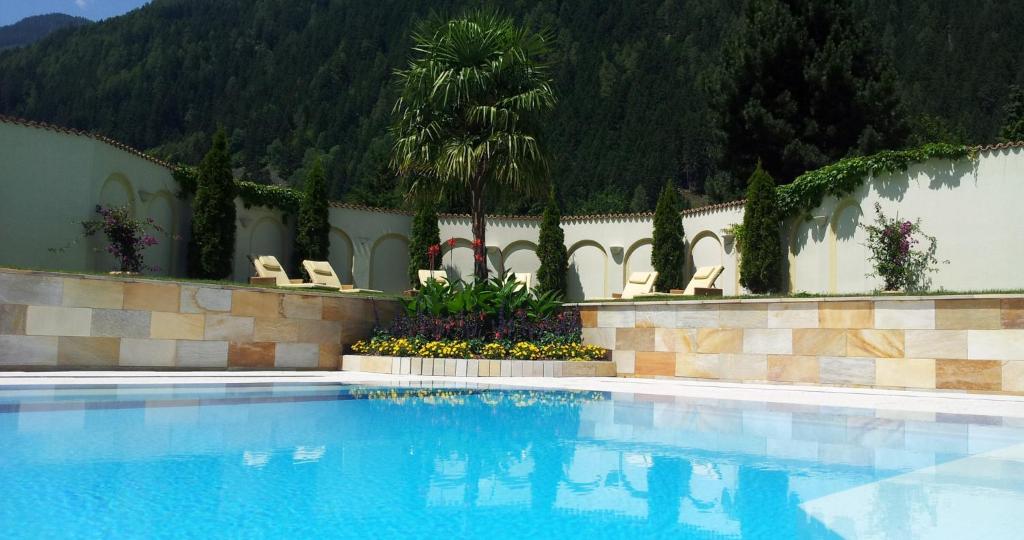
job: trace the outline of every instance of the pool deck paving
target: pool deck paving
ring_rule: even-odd
[[[793,404],[800,405],[862,408],[903,411],[1024,418],[1024,396],[928,391],[884,390],[880,389],[738,383],[710,381],[600,377],[561,378],[527,377],[456,377],[399,375],[329,371],[284,372],[280,371],[69,371],[65,372],[47,371],[43,372],[5,372],[0,375],[0,388],[23,385],[73,385],[94,384],[113,385],[269,383],[332,383],[413,386],[418,385],[491,388],[504,387],[598,391],[666,396]]]

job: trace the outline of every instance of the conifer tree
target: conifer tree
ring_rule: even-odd
[[[666,292],[674,288],[682,288],[683,284],[685,256],[684,232],[680,212],[680,204],[678,194],[671,180],[665,184],[657,202],[654,218],[653,243],[651,259],[652,265],[659,275],[654,285],[658,291]]]
[[[329,220],[329,205],[326,179],[323,165],[320,159],[316,159],[305,180],[304,190],[298,215],[295,248],[297,261],[307,260],[324,261],[328,260],[330,227]]]
[[[231,170],[230,158],[227,147],[227,139],[223,129],[219,129],[214,136],[212,147],[200,163],[192,222],[192,234],[193,244],[198,251],[195,265],[196,277],[211,279],[220,279],[228,277],[231,273],[234,258],[236,209],[234,201],[236,189]]]
[[[435,209],[435,205],[429,201],[422,201],[419,205],[413,219],[409,247],[410,251],[408,273],[411,284],[418,287],[419,283],[418,270],[423,269],[437,270],[441,267],[441,257],[439,252],[434,257],[432,266],[429,251],[431,246],[440,246],[440,237],[438,219]]]
[[[1000,139],[1004,142],[1015,142],[1024,141],[1024,88],[1016,86],[1011,86],[1007,103],[1004,108],[1004,112],[1005,118],[1000,133]]]
[[[781,280],[781,264],[780,219],[776,199],[775,183],[771,176],[758,164],[748,183],[744,213],[742,243],[740,247],[740,283],[754,294],[761,294],[778,291]]]
[[[537,254],[541,264],[537,274],[538,292],[556,291],[564,296],[566,292],[566,279],[568,268],[568,259],[566,247],[564,241],[564,233],[560,224],[560,210],[553,189],[549,193],[548,202],[544,211],[540,229]]]

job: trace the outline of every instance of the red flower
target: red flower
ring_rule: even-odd
[[[456,238],[452,237],[447,242],[449,248],[454,248],[456,244]]]
[[[474,239],[472,242],[473,249],[474,248],[480,248],[482,245],[482,241],[479,239]]]
[[[428,254],[430,257],[434,257],[438,255],[440,252],[440,245],[433,245],[429,246],[428,250]]]
[[[482,262],[484,261],[484,257],[482,254],[478,253],[477,252],[474,256],[474,260],[478,263]]]

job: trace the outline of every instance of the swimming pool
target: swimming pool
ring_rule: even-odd
[[[855,409],[613,393],[474,388],[383,387],[294,383],[229,385],[26,387],[0,389],[0,523],[6,536],[22,538],[532,538],[1018,538],[1016,522],[1024,501],[1024,423],[1021,419]]]

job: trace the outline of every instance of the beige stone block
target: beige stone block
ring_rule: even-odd
[[[176,284],[165,284],[136,282],[124,284],[124,309],[178,313],[180,305],[180,286]]]
[[[675,375],[676,354],[671,352],[636,352],[635,357],[635,368],[634,373],[638,376],[646,377],[667,376],[669,377]]]
[[[846,331],[841,329],[793,329],[793,354],[798,355],[821,356],[842,356],[846,354],[847,344]]]
[[[30,365],[39,366],[56,366],[58,362],[58,337],[44,336],[0,335],[0,366],[26,366]]]
[[[122,309],[124,300],[124,282],[96,279],[64,278],[62,305],[69,307],[81,307],[115,309]]]
[[[502,376],[501,371],[502,365],[506,363],[499,360],[489,360],[490,368],[489,372],[491,377]]]
[[[282,316],[281,298],[283,294],[274,292],[263,292],[239,290],[233,290],[232,295],[232,305],[231,314],[237,316],[246,316],[261,319],[267,319],[278,318]]]
[[[701,328],[697,330],[697,352],[704,353],[738,353],[742,352],[743,346],[743,330],[739,329],[725,329]]]
[[[274,367],[276,351],[276,344],[271,342],[253,342],[229,342],[228,355],[228,367],[251,368],[263,368],[268,369]]]
[[[151,326],[151,312],[147,311],[112,309],[92,309],[91,335],[98,337],[123,337],[144,339],[149,337]]]
[[[597,327],[597,307],[581,307],[580,309],[581,323],[583,328],[592,328]]]
[[[719,323],[722,328],[766,328],[768,319],[768,304],[762,303],[755,303],[751,304],[724,304],[719,307]]]
[[[322,370],[335,370],[339,369],[341,356],[341,345],[338,343],[319,343],[319,359],[318,368]]]
[[[767,381],[767,355],[761,354],[719,354],[721,378],[729,380],[752,381]]]
[[[780,302],[768,304],[766,324],[767,328],[817,328],[819,323],[817,302]]]
[[[621,350],[648,351],[654,351],[654,328],[616,328],[616,341],[615,350]]]
[[[935,328],[935,303],[931,300],[894,300],[892,301],[879,301],[875,303],[875,322],[874,327],[878,329],[910,329],[927,330]]]
[[[904,334],[902,330],[885,330],[863,329],[861,330],[848,330],[847,335],[847,351],[846,356],[855,357],[898,358],[904,357]]]
[[[935,307],[936,329],[961,330],[977,330],[998,329],[1002,327],[1001,316],[1001,303],[999,299],[949,299],[935,301]]]
[[[815,384],[819,382],[819,362],[816,356],[769,355],[767,360],[768,364],[768,381],[799,383],[810,383]]]
[[[936,388],[943,389],[964,390],[997,391],[1002,389],[1002,378],[1003,362],[988,360],[956,360],[938,359],[936,363]]]
[[[1024,362],[1018,361],[1007,361],[1003,362],[1002,373],[1002,390],[1010,392],[1024,392]]]
[[[373,320],[374,306],[371,300],[359,298],[350,298],[331,296],[325,296],[320,298],[323,306],[322,315],[322,319],[346,322],[353,322],[363,320],[368,318]]]
[[[170,367],[175,365],[176,345],[175,340],[162,340],[127,338],[122,338],[120,342],[119,365],[125,367]]]
[[[253,340],[255,322],[253,318],[249,317],[236,317],[228,315],[216,314],[209,314],[205,316],[205,339],[214,340],[224,340],[234,342],[245,342]]]
[[[635,325],[635,313],[633,305],[627,305],[623,306],[600,306],[597,316],[597,323],[598,327],[611,328],[633,328]]]
[[[793,337],[792,330],[783,328],[775,329],[752,329],[743,330],[743,352],[757,354],[776,354],[781,355],[792,354],[793,350]]]
[[[340,344],[341,330],[342,323],[338,321],[308,320],[301,320],[299,323],[299,334],[298,341],[305,342],[330,343],[336,343]]]
[[[253,336],[254,341],[287,342],[298,342],[303,321],[295,319],[266,319],[256,318]]]
[[[905,335],[905,353],[908,358],[928,358],[963,359],[968,357],[967,338],[967,331],[963,330],[906,330]]]
[[[721,378],[720,361],[720,355],[716,354],[682,353],[676,354],[675,376],[682,377],[708,379],[717,379]]]
[[[150,337],[156,339],[195,340],[203,340],[205,335],[205,316],[200,314],[184,314],[176,313],[154,312],[151,317]]]
[[[696,337],[697,331],[693,329],[656,328],[654,336],[654,350],[660,352],[691,352],[695,351]]]
[[[824,328],[848,328],[857,329],[874,327],[874,318],[873,301],[838,301],[836,302],[820,302],[818,305],[819,327]]]
[[[1001,299],[1001,326],[1005,329],[1024,329],[1024,299],[1018,298],[1014,299]]]
[[[314,343],[278,343],[276,347],[276,354],[274,366],[278,368],[317,368],[319,364],[319,345]]]
[[[175,365],[179,367],[200,368],[227,368],[228,348],[228,341],[191,341],[185,340],[176,342],[176,358]]]
[[[188,286],[182,285],[180,289],[180,306],[179,311],[183,313],[204,313],[213,312],[226,313],[231,311],[232,290],[209,287]]]
[[[477,376],[482,377],[486,377],[490,376],[490,360],[480,360],[478,368]],[[412,374],[416,374],[415,372]]]
[[[58,366],[81,367],[113,367],[118,365],[120,345],[119,338],[107,337],[60,337],[58,343]]]
[[[876,379],[875,384],[878,386],[923,389],[934,389],[936,384],[936,378],[935,359],[930,359],[909,358],[907,359],[876,359]]]
[[[341,362],[341,371],[362,371],[362,362],[363,356],[359,355],[347,354],[349,355],[343,355]]]
[[[875,360],[870,358],[825,357],[819,357],[819,378],[821,383],[830,384],[861,385],[875,385]]]
[[[5,304],[0,304],[0,335],[25,335],[26,329],[27,306],[23,305]]]
[[[0,304],[16,304],[46,306],[60,306],[62,302],[63,284],[63,279],[58,277],[42,276],[19,272],[8,272],[0,270]]]
[[[708,328],[717,328],[721,326],[720,319],[720,312],[718,304],[710,303],[698,304],[679,305],[675,306],[676,317],[675,328],[687,328],[691,329]]]
[[[318,320],[322,319],[323,302],[323,298],[319,296],[292,294],[283,294],[282,306],[283,308],[283,313],[286,318],[292,318]]]
[[[616,343],[616,328],[582,328],[582,338],[584,343],[608,349],[615,349]]]
[[[26,312],[26,335],[71,336],[86,337],[90,336],[92,312],[91,308],[79,308],[29,305]]]
[[[634,374],[636,367],[636,351],[612,351],[612,360],[615,364],[618,373],[623,374]]]
[[[635,327],[640,328],[674,328],[676,319],[675,306],[669,305],[650,305],[638,304],[635,310]]]
[[[967,359],[996,360],[1024,360],[1024,330],[1012,329],[1005,330],[967,330]]]

